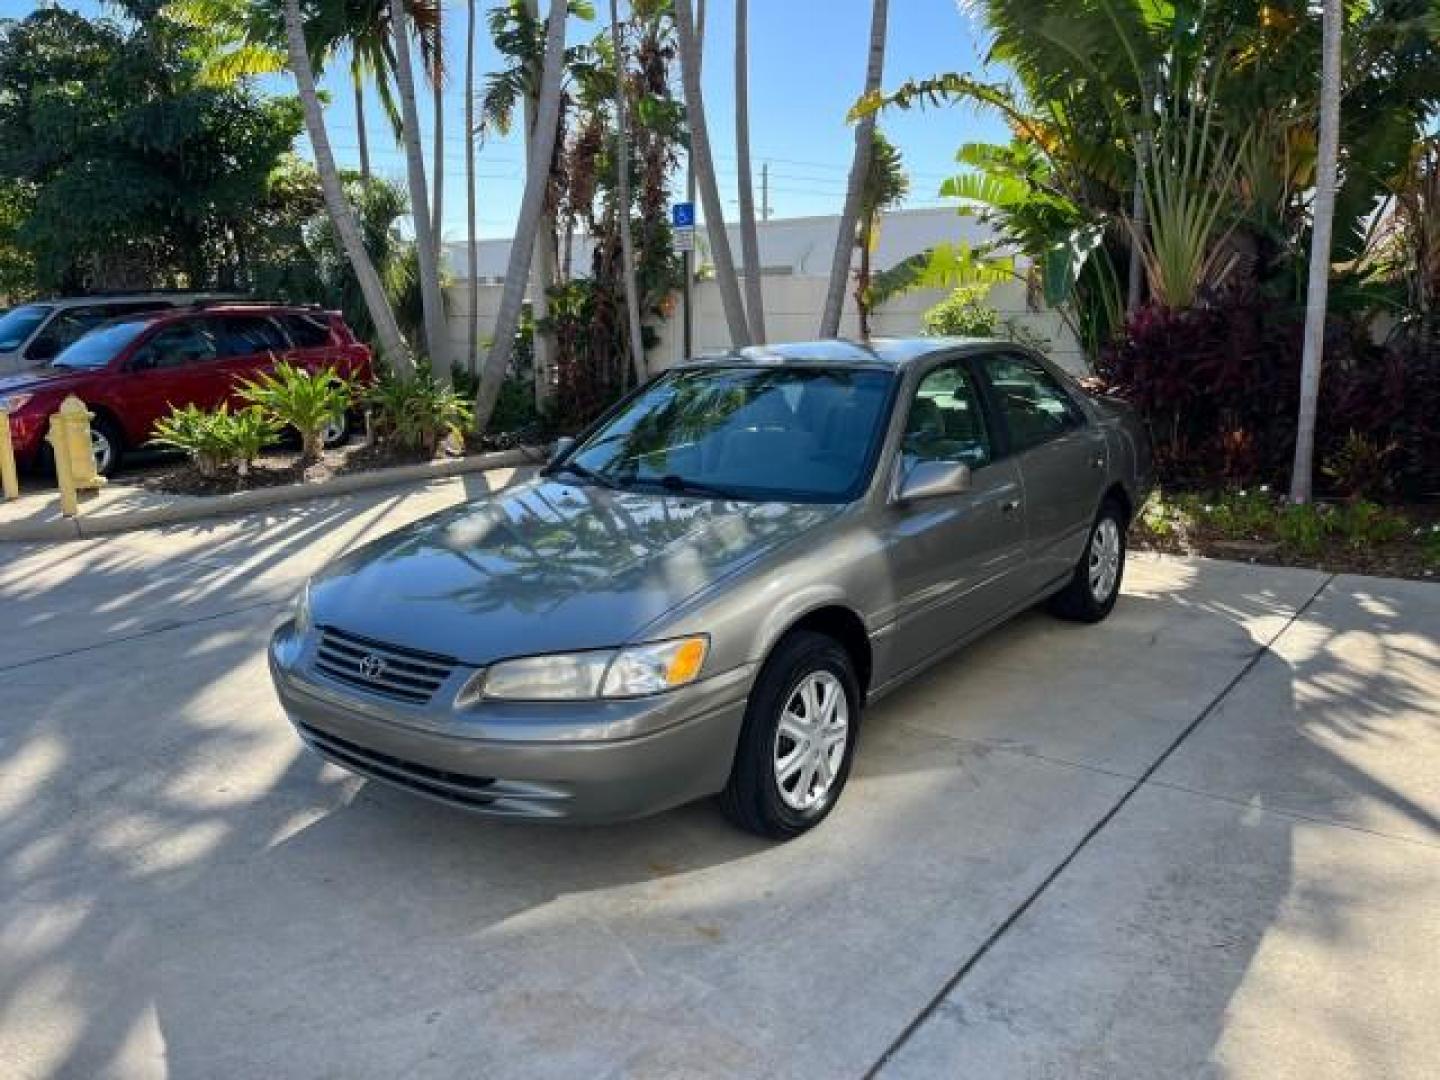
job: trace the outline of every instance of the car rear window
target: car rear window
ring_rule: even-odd
[[[331,343],[331,333],[328,319],[321,313],[289,313],[279,316],[280,320],[290,338],[298,348],[315,348],[327,346]]]

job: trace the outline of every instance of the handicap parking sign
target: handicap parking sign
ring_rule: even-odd
[[[672,227],[683,229],[693,228],[695,224],[695,209],[693,201],[672,204]]]

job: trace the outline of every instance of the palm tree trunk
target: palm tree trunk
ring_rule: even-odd
[[[1148,228],[1148,213],[1144,190],[1144,175],[1149,166],[1151,138],[1151,92],[1148,72],[1142,72],[1140,77],[1141,119],[1134,150],[1136,174],[1132,194],[1131,229],[1127,290],[1126,317],[1131,316],[1138,310],[1143,299],[1144,283],[1143,247]]]
[[[380,358],[396,371],[405,372],[413,370],[413,361],[398,327],[394,312],[374,265],[365,247],[352,210],[345,198],[329,140],[310,62],[298,0],[284,0],[284,15],[289,65],[294,75],[328,213],[356,277],[378,339]]]
[[[491,417],[513,352],[514,338],[525,294],[527,278],[543,213],[559,122],[565,57],[567,0],[551,0],[547,21],[545,51],[534,128],[529,137],[527,175],[491,345],[480,384],[475,410],[475,428],[483,433]]]
[[[420,141],[420,130],[409,42],[409,20],[403,0],[389,0],[395,52],[395,71],[400,98],[408,180],[417,249],[427,351],[433,373],[440,381],[449,381],[451,370],[449,359],[448,336],[440,285],[438,260],[431,221],[424,164]]]
[[[537,228],[532,252],[530,289],[532,321],[535,325],[532,340],[536,408],[543,411],[547,408],[554,374],[555,341],[552,334],[541,326],[548,319],[548,290],[556,281],[556,222],[553,210],[548,204],[548,179],[553,153],[537,164],[532,149],[539,95],[527,93],[524,104],[527,177],[533,169],[543,169],[547,177],[547,198],[543,200],[540,222]],[[526,10],[530,17],[538,21],[539,14],[538,0],[525,0]],[[569,277],[570,240],[567,235],[564,254],[565,278]]]
[[[732,344],[736,346],[748,345],[750,341],[746,316],[727,235],[710,149],[699,76],[699,48],[694,29],[690,0],[676,0],[674,11],[679,47],[685,103],[691,131],[691,150],[696,178],[705,212],[706,226],[726,320]]]
[[[442,251],[445,159],[443,82],[440,57],[436,56],[435,69],[432,73],[433,140],[432,163],[433,171],[433,196],[431,208],[433,244],[437,252],[437,259]]]
[[[840,221],[820,329],[820,336],[827,339],[838,336],[842,313],[845,288],[854,251],[857,226],[865,181],[873,148],[875,113],[869,110],[856,124],[855,147],[847,193]],[[866,77],[864,90],[868,96],[878,92],[883,75],[888,9],[888,0],[874,0]]]
[[[611,33],[616,69],[616,86],[615,103],[618,152],[617,161],[617,216],[621,242],[623,289],[626,303],[631,359],[637,386],[644,382],[648,374],[643,342],[631,223],[630,158],[630,134],[627,118],[624,51],[618,11],[618,0],[610,0]]]
[[[1311,501],[1315,430],[1323,351],[1324,326],[1327,308],[1334,209],[1337,183],[1340,106],[1342,7],[1340,0],[1324,0],[1322,63],[1317,167],[1306,313],[1304,328],[1299,413],[1290,496],[1292,502],[1305,503]]]
[[[759,254],[752,181],[748,103],[748,0],[736,0],[735,77],[735,102],[739,211],[739,226],[744,273],[745,299],[749,331],[753,342],[759,344],[766,340],[761,282],[761,266]]]
[[[364,85],[363,72],[358,64],[352,61],[351,74],[354,98],[356,131],[360,161],[360,170],[362,179],[368,182],[372,177],[368,141],[368,133],[365,116]]]
[[[859,331],[863,341],[871,336],[870,309],[868,299],[871,271],[871,245],[875,218],[867,215],[861,222],[858,238],[858,244],[860,251],[860,264],[856,275],[855,294]]]
[[[474,0],[467,0],[467,30],[465,92],[467,228],[468,314],[467,349],[466,361],[467,369],[472,375],[476,373],[478,361],[479,320],[478,303],[479,294],[476,189],[476,143],[474,110],[476,5]]]

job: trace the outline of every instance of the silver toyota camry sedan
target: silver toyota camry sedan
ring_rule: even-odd
[[[1064,618],[1096,623],[1112,610],[1121,584],[1127,523],[1151,486],[1149,438],[1125,405],[1090,397],[1039,354],[997,341],[925,339],[765,346],[675,367],[640,389],[555,453],[538,477],[406,527],[341,558],[311,579],[270,645],[270,665],[278,693],[302,740],[325,758],[359,774],[495,818],[596,823],[641,816],[712,794],[737,825],[768,837],[790,838],[822,821],[844,790],[867,704],[1009,617],[1043,601]]]

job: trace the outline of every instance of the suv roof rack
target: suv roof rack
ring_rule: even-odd
[[[214,307],[257,307],[320,311],[325,309],[319,303],[292,303],[283,301],[246,298],[207,297],[196,297],[198,298],[183,306],[194,309],[204,309]]]

